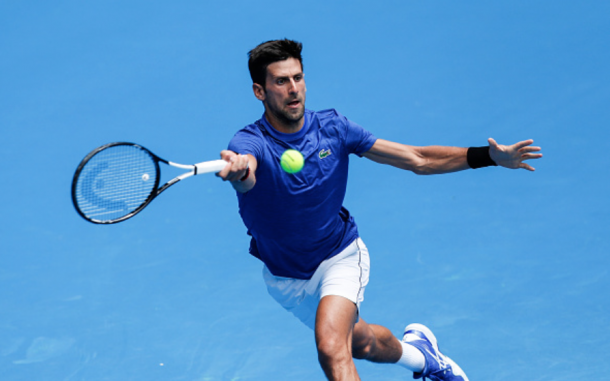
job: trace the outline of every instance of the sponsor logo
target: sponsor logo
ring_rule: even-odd
[[[330,149],[325,149],[327,150],[322,149],[319,153],[319,158],[322,159],[323,159],[331,155],[332,153]]]

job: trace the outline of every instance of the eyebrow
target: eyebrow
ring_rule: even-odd
[[[272,75],[273,80],[274,79],[282,79],[289,78],[297,76],[304,76],[304,74],[302,71],[291,76],[289,75],[276,75],[278,76]]]

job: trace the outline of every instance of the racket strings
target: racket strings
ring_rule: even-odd
[[[147,201],[156,187],[158,174],[156,162],[148,152],[137,146],[127,145],[118,145],[109,147],[97,153],[84,165],[77,180],[75,196],[78,207],[83,214],[89,218],[101,221],[112,221],[123,217],[135,211]]]

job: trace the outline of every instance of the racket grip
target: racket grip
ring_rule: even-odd
[[[228,164],[226,161],[222,160],[215,160],[213,161],[209,161],[196,164],[195,163],[196,170],[196,174],[210,173],[212,172],[216,173],[220,171]]]

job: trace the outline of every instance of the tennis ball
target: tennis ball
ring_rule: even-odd
[[[280,162],[282,169],[286,172],[292,174],[296,173],[302,170],[304,164],[304,160],[303,156],[299,151],[292,149],[288,149],[282,154]]]

